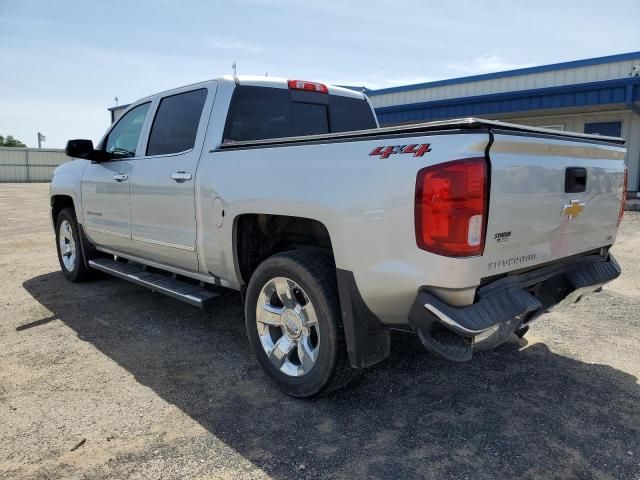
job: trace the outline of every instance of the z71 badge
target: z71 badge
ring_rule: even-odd
[[[406,145],[386,146],[380,146],[375,148],[370,152],[369,156],[378,156],[384,159],[389,158],[393,154],[413,154],[414,157],[422,157],[426,153],[431,151],[430,144],[410,144]]]

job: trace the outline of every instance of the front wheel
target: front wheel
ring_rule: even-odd
[[[351,379],[354,371],[349,363],[338,300],[335,267],[330,256],[314,250],[300,250],[280,253],[265,260],[255,271],[247,288],[245,311],[246,327],[250,343],[259,363],[272,382],[286,394],[297,397],[306,398],[325,394],[342,387]]]
[[[90,275],[90,270],[86,267],[83,250],[81,246],[78,225],[76,219],[74,209],[66,208],[61,211],[58,216],[56,222],[56,241],[58,257],[61,269],[66,278],[72,282],[80,282],[86,280]]]

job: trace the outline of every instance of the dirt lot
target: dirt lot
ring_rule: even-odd
[[[0,478],[394,478],[473,479],[508,478],[539,479],[640,479],[640,262],[640,213],[627,212],[615,252],[625,273],[601,292],[574,306],[544,317],[520,343],[514,341],[463,364],[449,364],[426,353],[413,336],[399,334],[394,337],[392,358],[365,373],[351,388],[314,402],[287,398],[272,388],[254,362],[245,338],[240,297],[232,292],[223,296],[213,316],[121,281],[105,278],[85,284],[67,284],[59,270],[48,215],[48,185],[0,185],[0,264],[3,274],[0,281]]]

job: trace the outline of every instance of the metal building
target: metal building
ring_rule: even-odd
[[[62,149],[48,149],[0,147],[0,182],[50,182],[56,167],[72,159],[68,158]]]
[[[622,54],[439,81],[366,91],[374,106],[381,125],[393,125],[468,116],[474,116],[554,129],[625,137],[627,141],[628,188],[631,196],[639,191],[640,175],[640,52]]]

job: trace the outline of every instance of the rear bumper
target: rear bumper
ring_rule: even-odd
[[[544,313],[565,304],[576,302],[583,295],[599,289],[603,285],[619,276],[621,272],[620,267],[612,256],[589,255],[567,264],[552,265],[518,275],[504,277],[478,289],[476,302],[471,305],[463,307],[453,307],[443,302],[427,291],[419,292],[410,312],[409,323],[416,332],[428,333],[444,329],[463,337],[469,339],[499,325],[517,318],[521,319],[521,325],[525,325]]]

